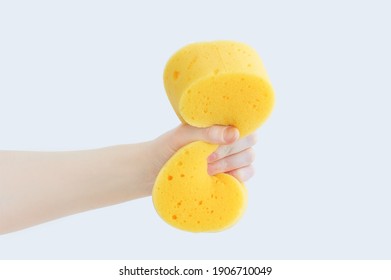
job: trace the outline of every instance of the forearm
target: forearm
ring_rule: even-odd
[[[16,152],[10,151],[0,152],[0,233],[12,231],[64,216],[121,202],[146,196],[150,194],[153,182],[152,176],[147,157],[148,153],[148,143],[116,146],[94,150],[67,152]]]
[[[196,128],[186,125],[181,125],[152,141],[138,144],[114,146],[100,149],[82,151],[62,152],[28,152],[0,151],[0,234],[17,230],[65,216],[146,196],[151,195],[153,184],[161,168],[172,155],[183,146],[199,140],[222,145],[210,159],[208,170],[212,175],[224,172],[231,174],[240,180],[245,180],[252,176],[252,170],[250,165],[253,159],[250,147],[255,143],[255,137],[248,136],[234,143],[240,135],[236,129],[219,126],[215,126],[207,128]]]

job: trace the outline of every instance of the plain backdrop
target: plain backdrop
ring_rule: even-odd
[[[224,232],[212,234],[196,234],[180,231],[165,224],[155,212],[150,197],[61,219],[0,237],[0,259],[387,259],[391,258],[391,126],[390,45],[391,7],[387,1],[116,1],[0,1],[0,149],[55,151],[87,149],[150,140],[179,124],[164,92],[162,74],[166,61],[177,49],[191,42],[224,39],[241,41],[251,45],[260,53],[276,92],[276,105],[271,117],[258,132],[256,176],[248,182],[249,204],[245,215],[236,226]]]

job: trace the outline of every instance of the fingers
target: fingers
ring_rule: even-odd
[[[230,172],[237,169],[251,165],[251,164],[255,159],[255,154],[252,148],[248,148],[243,151],[223,158],[219,160],[212,162],[208,164],[208,171],[209,175],[214,175],[220,173]]]
[[[229,174],[233,176],[237,179],[242,182],[246,181],[251,178],[254,174],[255,173],[254,169],[252,165],[250,165],[245,167],[233,170],[229,172],[226,173]]]
[[[253,134],[241,139],[234,143],[229,145],[225,145],[219,146],[219,148],[213,153],[208,157],[208,162],[213,162],[221,159],[227,156],[238,153],[251,147],[256,144],[257,140],[256,134]]]
[[[240,181],[245,181],[252,177],[254,173],[254,169],[251,165],[255,158],[254,150],[251,148],[257,141],[255,133],[239,140],[239,131],[235,127],[229,126],[223,126],[217,125],[206,128],[198,128],[183,124],[159,138],[161,151],[165,159],[163,162],[183,146],[195,141],[203,141],[214,144],[220,145],[218,149],[208,157],[208,172],[211,176],[220,173],[226,173],[232,175]]]
[[[181,125],[173,130],[171,135],[172,141],[172,146],[173,150],[177,150],[183,146],[195,141],[199,141],[199,140],[214,144],[225,145],[230,144],[236,141],[240,137],[239,132],[236,128],[229,126],[221,126],[217,125],[206,128],[198,128],[187,125]]]
[[[200,134],[201,139],[207,142],[215,144],[230,144],[236,141],[239,137],[239,132],[236,128],[232,127],[217,126],[214,126],[201,130],[201,136]]]

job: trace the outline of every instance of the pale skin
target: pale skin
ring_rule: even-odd
[[[252,147],[256,143],[256,138],[254,134],[240,139],[237,128],[222,126],[214,126],[207,128],[197,128],[186,125],[181,125],[176,128],[151,141],[135,144],[120,145],[91,150],[63,152],[36,152],[14,151],[0,151],[0,234],[8,233],[72,214],[120,203],[151,195],[154,182],[159,171],[168,159],[179,149],[189,143],[200,140],[219,145],[218,149],[208,157],[208,174],[213,175],[224,172],[230,174],[241,181],[245,181],[252,177],[254,173],[252,165],[254,154]]]

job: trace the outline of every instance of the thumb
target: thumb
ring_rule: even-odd
[[[240,135],[238,129],[234,127],[230,126],[226,126],[216,125],[209,127],[205,128],[201,128],[193,127],[189,125],[181,125],[173,130],[168,134],[171,134],[171,145],[172,149],[177,150],[186,145],[192,142],[201,140],[213,144],[226,145],[231,144],[237,140]]]

